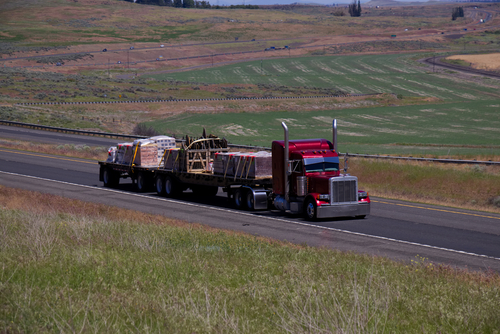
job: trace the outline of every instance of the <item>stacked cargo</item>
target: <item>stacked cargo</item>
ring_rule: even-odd
[[[106,161],[106,162],[115,163],[117,154],[117,147],[110,147],[108,150],[108,157]]]
[[[154,136],[156,137],[151,137],[147,139],[154,141],[157,145],[158,149],[158,162],[159,164],[165,152],[165,150],[175,148],[176,146],[175,138],[170,137],[166,136]]]
[[[270,152],[261,151],[256,153],[252,152],[247,153],[237,152],[232,152],[216,153],[214,159],[213,168],[214,174],[227,176],[231,176],[239,178],[252,178],[269,177],[272,173],[272,156]]]
[[[116,158],[115,162],[119,164],[130,164],[131,161],[133,156],[132,155],[132,151],[133,143],[121,143],[117,145],[116,156]]]
[[[157,145],[153,140],[147,139],[134,140],[132,152],[134,153],[132,157],[133,163],[137,166],[158,166],[158,149]]]
[[[182,153],[180,149],[174,148],[173,149],[169,149],[165,150],[164,163],[164,168],[170,170],[180,171],[184,171],[185,169],[185,155],[183,154]]]

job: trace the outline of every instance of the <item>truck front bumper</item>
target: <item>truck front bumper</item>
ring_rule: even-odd
[[[364,216],[369,215],[370,211],[370,203],[361,202],[357,204],[335,205],[323,205],[317,207],[317,218],[332,218],[339,217],[360,216]]]

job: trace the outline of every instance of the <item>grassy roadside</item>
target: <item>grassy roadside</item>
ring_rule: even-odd
[[[300,246],[175,221],[162,217],[21,190],[0,187],[0,327],[3,332],[102,332],[251,333],[414,332],[495,332],[500,325],[500,276],[492,272],[477,273],[435,265],[418,256],[408,264],[398,263],[382,258]]]
[[[361,188],[373,196],[445,206],[500,213],[500,168],[493,166],[471,165],[454,165],[430,163],[424,163],[401,161],[381,161],[372,159],[353,158],[349,160],[349,173],[358,177]]]

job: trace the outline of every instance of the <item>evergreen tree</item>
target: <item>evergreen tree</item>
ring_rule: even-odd
[[[357,5],[355,0],[353,0],[353,3],[349,5],[348,10],[351,17],[357,17],[361,16],[361,9],[360,0],[358,0],[358,4]]]
[[[177,8],[179,8],[183,6],[182,1],[183,0],[173,0],[173,6]]]

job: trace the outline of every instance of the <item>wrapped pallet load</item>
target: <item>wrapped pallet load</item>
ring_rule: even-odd
[[[165,150],[175,148],[176,146],[175,138],[161,135],[162,136],[157,136],[151,137],[148,139],[153,141],[157,144],[158,150],[158,163],[160,163],[163,156],[165,152]]]
[[[115,163],[117,154],[117,147],[110,147],[108,150],[108,156],[106,162]]]
[[[158,149],[157,145],[153,140],[147,139],[138,139],[133,142],[132,152],[132,156],[133,162],[136,166],[158,166]]]
[[[262,151],[255,153],[247,153],[239,155],[239,160],[235,170],[235,175],[240,178],[250,178],[269,177],[272,173],[272,154],[269,152]]]
[[[164,168],[169,170],[184,171],[185,169],[185,163],[184,154],[180,154],[182,153],[180,149],[176,148],[172,148],[170,149],[166,149],[165,154],[165,158]]]
[[[233,176],[235,175],[235,170],[236,166],[235,162],[237,163],[241,154],[240,152],[219,152],[215,153],[213,163],[213,172],[218,175]]]
[[[270,152],[260,151],[262,152],[251,152],[247,153],[241,152],[228,152],[216,153],[214,159],[213,168],[214,174],[220,175],[231,176],[239,178],[250,178],[269,177],[272,173],[272,156]]]
[[[116,158],[115,162],[119,164],[130,164],[132,157],[132,149],[133,143],[121,143],[117,145]]]

